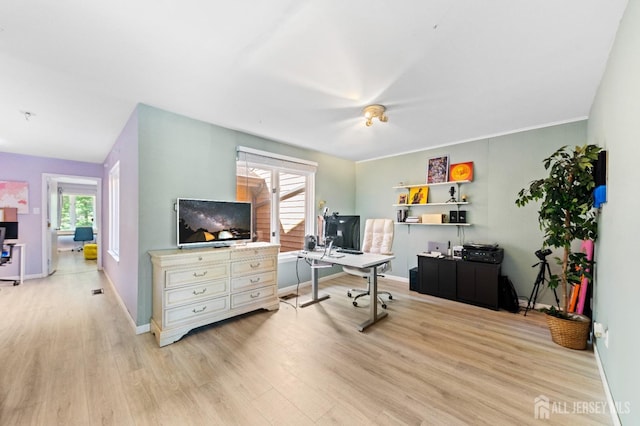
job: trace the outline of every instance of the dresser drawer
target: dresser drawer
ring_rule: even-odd
[[[227,296],[217,298],[208,300],[202,302],[180,307],[164,310],[164,327],[170,327],[174,325],[188,321],[194,321],[201,317],[204,317],[223,312],[229,309],[229,297]]]
[[[243,261],[236,261],[232,263],[232,276],[238,276],[250,274],[254,274],[263,272],[272,271],[276,269],[277,259],[273,257],[268,257],[266,258],[257,258],[249,260]]]
[[[155,264],[163,268],[180,267],[187,267],[187,266],[219,262],[228,262],[230,258],[229,252],[219,251],[212,249],[182,249],[180,250],[173,250],[171,255],[161,256],[153,256],[151,261]],[[154,254],[160,253],[159,251],[150,252]]]
[[[275,283],[276,275],[275,271],[270,271],[268,272],[260,273],[252,275],[234,278],[232,279],[231,288],[232,291],[238,291],[247,290],[252,288],[261,287],[266,285]]]
[[[223,278],[229,275],[228,263],[214,264],[205,264],[200,267],[195,267],[187,269],[169,270],[166,273],[166,287],[168,288],[186,284],[198,283],[199,282],[208,281],[219,278]]]
[[[259,288],[249,291],[233,294],[231,296],[231,309],[239,307],[250,304],[262,302],[266,299],[274,298],[276,295],[276,288],[275,284],[270,286],[264,287]]]
[[[179,287],[165,292],[165,308],[169,308],[174,306],[197,301],[215,296],[227,294],[229,290],[228,279],[224,278],[218,280],[206,282],[197,285],[185,287]]]
[[[271,246],[269,247],[247,248],[240,248],[234,249],[231,253],[231,261],[240,260],[244,260],[257,257],[277,257],[279,250],[278,246]]]

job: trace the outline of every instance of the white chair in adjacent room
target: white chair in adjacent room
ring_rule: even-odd
[[[391,255],[394,233],[394,222],[390,219],[367,219],[365,225],[363,240],[361,250],[365,253],[370,253]],[[372,272],[373,268],[367,268],[363,269],[359,268],[344,266],[343,270],[347,273],[354,275],[360,276],[367,279],[368,284],[366,289],[350,289],[347,293],[348,297],[352,297],[356,293],[352,305],[357,306],[357,299],[363,296],[370,295]],[[390,292],[382,291],[378,291],[378,299],[382,307],[386,309],[387,305],[380,295],[382,294],[387,295],[389,300],[393,298]],[[391,269],[391,263],[389,262],[377,267],[378,276]]]

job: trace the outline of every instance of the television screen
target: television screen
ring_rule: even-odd
[[[359,250],[360,248],[360,216],[354,215],[333,215],[326,218],[326,237],[334,241],[333,246],[341,248]]]
[[[236,241],[251,240],[251,231],[252,215],[251,202],[220,201],[178,198],[177,203],[177,242],[179,247],[208,245],[213,246],[227,246]]]
[[[5,228],[5,239],[8,240],[17,240],[18,238],[18,222],[0,222],[0,226],[1,228]]]

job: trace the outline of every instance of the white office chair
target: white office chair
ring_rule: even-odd
[[[394,233],[394,222],[390,219],[366,219],[362,246],[361,250],[365,253],[386,254],[392,254],[392,248]],[[343,269],[346,273],[366,278],[368,284],[366,289],[350,289],[347,293],[348,297],[352,297],[353,293],[358,293],[353,300],[353,305],[357,306],[357,299],[363,296],[370,295],[372,272],[372,268],[363,269],[359,268],[344,266]],[[382,308],[386,309],[387,305],[380,295],[385,293],[391,301],[393,298],[390,292],[383,291],[378,291],[378,300],[380,301]],[[391,263],[387,262],[377,268],[378,276],[383,273],[391,270]]]

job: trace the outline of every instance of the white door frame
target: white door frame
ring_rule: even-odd
[[[83,176],[43,173],[42,176],[42,201],[43,211],[41,211],[42,225],[42,277],[48,276],[48,264],[51,257],[48,247],[47,240],[50,236],[47,213],[49,207],[48,183],[53,180],[59,182],[76,182],[81,181],[96,184],[96,191],[95,224],[97,231],[96,240],[98,248],[97,265],[98,270],[103,270],[102,261],[102,223],[101,219],[102,215],[102,178]]]

